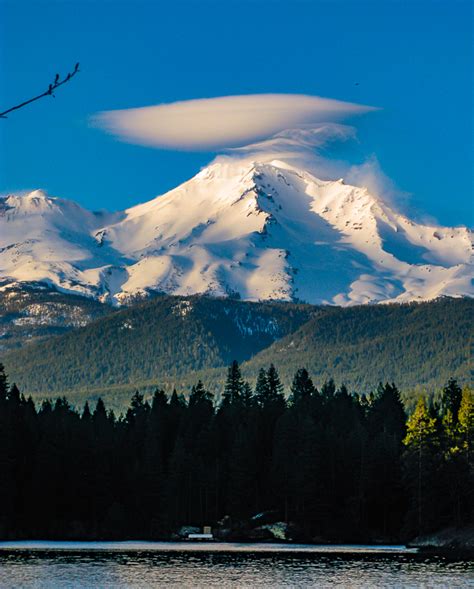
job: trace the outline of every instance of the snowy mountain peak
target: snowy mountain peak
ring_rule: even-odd
[[[31,192],[23,195],[8,194],[9,195],[0,199],[0,201],[5,209],[13,209],[17,211],[30,211],[33,213],[43,210],[51,206],[53,201],[41,190],[35,190]]]
[[[237,296],[247,300],[271,299],[308,301],[313,303],[348,304],[431,299],[442,295],[473,296],[472,277],[472,234],[466,227],[450,228],[415,223],[392,209],[389,205],[366,189],[345,184],[343,179],[322,181],[302,167],[277,159],[262,161],[226,157],[220,158],[183,184],[159,197],[116,214],[93,214],[69,201],[49,197],[39,190],[24,196],[10,196],[0,201],[0,274],[4,282],[43,281],[67,292],[76,292],[118,304],[128,298],[156,291],[184,295],[200,293],[218,296]]]

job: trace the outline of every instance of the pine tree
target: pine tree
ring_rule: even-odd
[[[277,370],[272,363],[266,373],[260,372],[256,384],[255,397],[261,410],[267,436],[267,441],[271,442],[276,421],[285,410],[286,406],[286,401],[283,392],[283,388]]]
[[[242,378],[240,368],[236,360],[234,360],[228,370],[227,378],[222,399],[222,407],[237,406],[241,405],[243,388],[244,384]]]
[[[281,382],[275,367],[272,363],[266,373],[265,373],[264,369],[261,369],[258,376],[255,391],[255,399],[260,408],[265,412],[269,412],[276,419],[286,407],[286,403]]]
[[[440,444],[438,427],[436,418],[431,416],[424,398],[420,398],[414,412],[409,418],[407,424],[407,432],[404,441],[406,447],[405,468],[405,474],[407,485],[411,495],[412,511],[409,520],[414,517],[415,521],[407,521],[408,529],[414,530],[419,534],[432,530],[437,524],[437,506],[439,497],[437,491],[437,472],[439,465],[439,450]]]
[[[243,385],[241,399],[242,397],[242,403],[243,407],[247,410],[251,409],[254,405],[254,397],[252,389],[250,385],[246,380]]]
[[[446,415],[449,410],[451,413],[454,424],[457,424],[458,420],[458,414],[461,402],[462,396],[462,390],[455,379],[450,378],[446,385],[443,389],[441,402],[443,415]]]
[[[153,415],[157,415],[166,410],[168,406],[168,398],[164,390],[160,389],[156,389],[153,395],[151,407],[151,411]]]
[[[232,441],[232,446],[229,454],[224,458],[229,462],[228,471],[229,482],[227,494],[227,499],[228,513],[235,517],[242,518],[247,518],[258,511],[257,479],[258,475],[258,467],[255,449],[256,444],[254,435],[250,426],[242,423],[237,429],[234,437]]]
[[[263,407],[265,403],[268,396],[268,385],[267,374],[264,368],[261,368],[259,371],[256,382],[254,398],[259,407]]]
[[[336,389],[335,383],[333,379],[332,378],[325,382],[324,383],[321,389],[321,395],[323,399],[325,402],[330,401],[333,396],[335,395]]]
[[[94,422],[98,424],[103,423],[107,420],[107,414],[104,402],[100,397],[96,402],[96,406],[93,414],[93,418]]]
[[[301,403],[305,404],[307,406],[309,405],[309,401],[313,395],[315,395],[316,390],[307,370],[305,368],[301,368],[295,373],[291,387],[290,404],[297,406]]]
[[[158,389],[154,392],[150,410],[147,416],[144,435],[144,444],[141,468],[143,485],[142,501],[143,503],[142,510],[144,518],[144,526],[148,527],[150,537],[157,537],[166,525],[166,518],[164,514],[166,504],[165,499],[166,445],[166,435],[168,412],[169,412],[168,399],[163,390]]]
[[[274,365],[272,363],[267,372],[267,378],[268,394],[270,399],[274,402],[280,402],[284,400],[283,389],[278,373]]]
[[[141,424],[145,421],[148,414],[150,410],[150,406],[148,401],[144,401],[144,396],[137,390],[132,397],[130,406],[127,412],[126,420],[130,425],[134,420]]]
[[[17,383],[13,383],[8,393],[8,398],[9,402],[16,406],[20,405],[24,401],[16,384]]]
[[[8,380],[4,367],[2,363],[0,363],[0,408],[3,402],[5,402],[7,397],[9,388],[8,384]]]
[[[426,405],[424,398],[420,398],[414,412],[409,418],[407,424],[407,432],[403,443],[408,447],[417,448],[422,448],[437,444],[437,433],[436,418],[431,416]]]
[[[288,522],[290,518],[290,514],[293,510],[292,500],[295,494],[294,475],[294,464],[299,448],[296,447],[297,441],[297,433],[296,429],[298,425],[297,417],[294,411],[286,411],[278,420],[275,427],[275,433],[273,441],[272,460],[272,496],[274,496],[277,502],[278,509],[285,521]]]
[[[205,405],[212,408],[212,394],[206,390],[201,380],[199,380],[197,384],[193,386],[190,394],[189,401],[189,408],[192,409],[201,405]]]
[[[462,452],[465,456],[473,477],[474,475],[474,392],[468,386],[463,389],[458,418],[459,416],[459,429]]]
[[[384,537],[396,535],[401,516],[405,509],[405,501],[404,492],[401,482],[401,459],[403,446],[402,442],[406,434],[406,416],[399,392],[395,385],[387,383],[383,385],[380,383],[371,405],[363,407],[362,411],[367,417],[369,434],[371,438],[368,455],[371,473],[370,478],[368,507],[370,525],[378,528]]]
[[[92,418],[92,414],[91,414],[89,405],[88,401],[86,401],[84,407],[81,418],[84,422],[89,423],[91,422]]]
[[[387,383],[383,385],[380,383],[375,396],[372,401],[369,411],[369,420],[371,424],[372,434],[383,432],[394,437],[395,442],[400,443],[405,438],[406,432],[406,415],[400,393],[395,385]]]

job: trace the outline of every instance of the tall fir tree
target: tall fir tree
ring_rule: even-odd
[[[316,394],[316,390],[307,370],[304,368],[299,368],[295,374],[293,380],[291,387],[291,394],[289,400],[291,405],[297,406],[301,404],[308,406],[312,396]]]
[[[442,393],[441,404],[443,415],[446,415],[448,411],[451,413],[454,424],[457,424],[458,418],[458,414],[462,398],[462,390],[455,379],[450,378],[443,389]]]
[[[407,424],[407,431],[404,441],[406,447],[405,462],[405,478],[408,490],[410,494],[411,510],[408,515],[407,524],[408,530],[421,534],[431,531],[437,526],[437,508],[439,504],[438,481],[438,471],[440,463],[440,440],[437,419],[431,415],[424,398],[420,398],[414,412],[409,418]]]
[[[244,385],[240,369],[238,362],[234,360],[228,369],[227,377],[222,398],[222,406],[227,407],[232,406],[237,407],[241,405],[243,388]]]

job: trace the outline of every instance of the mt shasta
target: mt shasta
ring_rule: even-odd
[[[345,184],[343,180],[332,181],[320,180],[302,166],[276,159],[266,162],[220,158],[186,182],[158,198],[117,213],[93,213],[68,200],[48,196],[40,191],[0,198],[0,289],[21,283],[45,283],[63,292],[80,294],[117,305],[134,297],[156,292],[180,295],[202,294],[238,297],[244,300],[294,300],[341,305],[426,300],[442,296],[474,296],[472,255],[473,245],[472,232],[466,227],[447,228],[431,224],[416,224],[366,189]]]

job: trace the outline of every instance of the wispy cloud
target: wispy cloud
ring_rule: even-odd
[[[343,141],[349,139],[354,139],[356,135],[356,131],[354,127],[335,123],[315,123],[311,124],[307,124],[294,128],[288,128],[273,135],[267,139],[254,143],[248,144],[242,147],[233,148],[226,150],[232,153],[247,153],[270,152],[279,153],[292,152],[296,150],[303,150],[308,149],[312,151],[315,149],[320,148],[333,141]]]
[[[322,123],[335,122],[351,116],[365,113],[376,109],[372,107],[315,96],[284,94],[258,94],[191,100],[131,109],[101,112],[92,117],[93,124],[117,136],[127,142],[160,148],[183,150],[218,150],[224,148],[237,147],[268,138],[289,129],[303,129],[297,139],[298,143],[311,140],[309,126]],[[278,138],[279,142],[286,140],[289,148],[292,138],[289,134]]]
[[[256,161],[261,163],[279,160],[302,167],[323,179],[341,178],[342,171],[347,171],[347,163],[339,160],[333,154],[329,159],[326,152],[333,144],[336,149],[341,142],[356,139],[356,131],[354,127],[337,123],[314,123],[295,128],[286,129],[266,139],[235,148],[226,148],[218,155],[214,161],[224,161],[237,158],[241,160]]]

